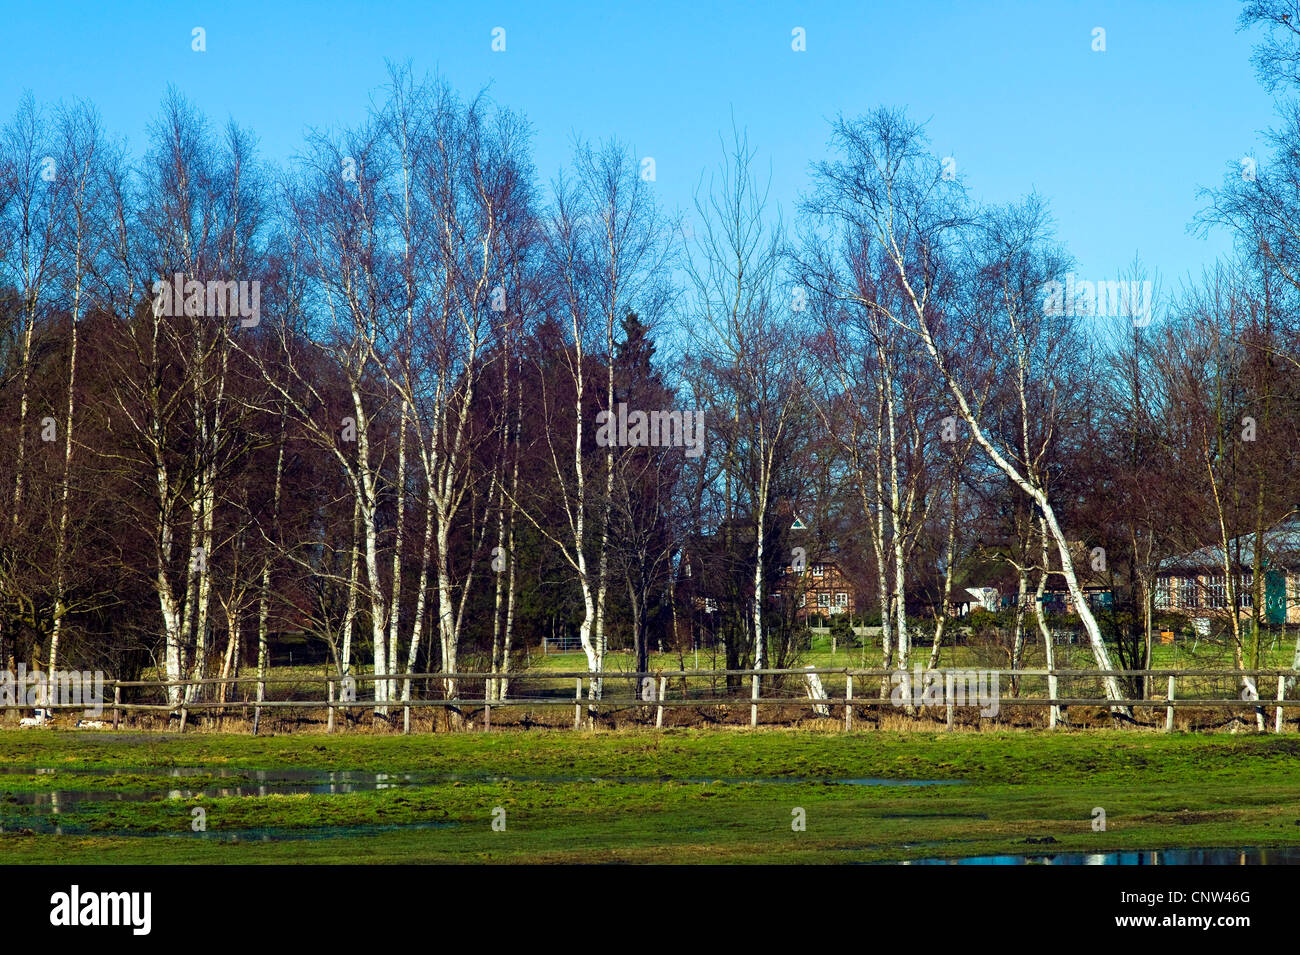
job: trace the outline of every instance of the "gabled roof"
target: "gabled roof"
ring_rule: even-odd
[[[1273,526],[1263,533],[1262,566],[1280,568],[1300,567],[1300,520],[1289,519]],[[1224,564],[1223,548],[1219,545],[1208,545],[1189,553],[1169,558],[1160,563],[1159,570],[1165,572],[1184,570],[1221,569]],[[1249,567],[1254,565],[1255,534],[1251,532],[1231,539],[1228,549],[1229,558],[1235,567]]]

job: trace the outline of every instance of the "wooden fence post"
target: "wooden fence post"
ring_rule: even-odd
[[[410,731],[410,708],[409,703],[403,707],[403,735],[409,735]]]
[[[944,674],[944,697],[946,702],[945,713],[945,731],[952,731],[955,726],[955,677],[951,671]]]
[[[1058,698],[1059,689],[1058,686],[1058,680],[1055,674],[1055,668],[1049,670],[1048,677],[1048,696],[1054,700]],[[1049,708],[1049,715],[1048,728],[1053,730],[1057,728],[1060,717],[1060,707],[1054,703]]]
[[[846,680],[845,703],[845,732],[849,732],[852,730],[853,704],[853,678],[851,674],[846,674]]]
[[[1285,697],[1285,679],[1282,675],[1278,675],[1277,694],[1276,699],[1277,703],[1275,719],[1275,732],[1280,734],[1283,730],[1284,724],[1284,711],[1281,705]]]
[[[187,700],[189,684],[184,682],[181,687],[181,704],[180,709],[179,732],[184,733],[188,715],[187,708]]]
[[[575,697],[574,730],[579,730],[581,726],[581,707],[582,691],[582,677],[576,678]]]
[[[327,732],[332,734],[335,730],[335,684],[333,678],[327,679],[327,699],[328,703],[327,722]]]
[[[751,728],[756,728],[758,724],[758,701],[760,697],[760,676],[756,673],[752,675],[751,690],[751,718],[750,722]]]
[[[1165,732],[1172,732],[1174,728],[1174,715],[1175,711],[1173,705],[1168,705],[1166,709],[1166,721]],[[1171,674],[1168,678],[1167,691],[1167,699],[1171,704],[1175,697],[1175,677]]]
[[[660,676],[658,686],[658,697],[659,703],[656,714],[656,729],[662,729],[664,710],[663,701],[666,691],[666,687],[667,681],[666,677]]]
[[[261,707],[258,705],[254,707],[254,716],[252,732],[254,736],[258,735],[260,724]],[[257,695],[256,699],[258,704],[263,702],[265,695],[265,679],[259,679],[257,689]]]
[[[121,695],[121,684],[114,682],[114,705],[113,728],[116,732],[119,726]]]

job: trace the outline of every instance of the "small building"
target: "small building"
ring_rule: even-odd
[[[952,602],[958,615],[964,616],[973,610],[982,609],[991,612],[998,612],[1000,599],[998,589],[994,587],[967,587],[965,591],[965,597],[957,596]]]

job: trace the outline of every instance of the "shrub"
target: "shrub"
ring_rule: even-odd
[[[832,618],[830,625],[831,637],[842,647],[854,647],[858,645],[857,635],[853,632],[851,623],[847,615],[838,615]]]

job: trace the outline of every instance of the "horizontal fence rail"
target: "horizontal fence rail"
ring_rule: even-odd
[[[113,729],[119,727],[125,714],[163,715],[178,722],[182,733],[191,714],[221,719],[253,710],[252,732],[257,733],[263,711],[325,711],[328,732],[335,732],[336,714],[372,710],[387,722],[390,711],[403,713],[402,731],[410,733],[412,711],[431,710],[457,714],[460,729],[474,725],[475,715],[488,730],[494,709],[573,707],[573,728],[592,727],[600,714],[636,708],[654,709],[654,725],[662,729],[665,709],[719,706],[749,707],[750,726],[758,726],[760,707],[795,707],[827,720],[837,707],[845,730],[852,728],[855,711],[894,709],[911,716],[941,708],[951,729],[957,708],[978,708],[981,718],[995,719],[1003,708],[1041,708],[1050,712],[1049,726],[1056,726],[1060,710],[1071,707],[1098,708],[1120,722],[1134,722],[1130,712],[1138,709],[1165,710],[1164,730],[1173,731],[1175,710],[1250,710],[1262,729],[1266,709],[1274,709],[1274,732],[1284,730],[1284,710],[1300,708],[1300,699],[1286,699],[1300,676],[1294,669],[1140,669],[1103,671],[1064,669],[899,669],[809,666],[801,668],[655,670],[651,671],[523,670],[505,672],[300,674],[171,680],[105,680],[101,686],[113,696],[98,702],[99,713],[111,712]],[[1148,696],[1108,700],[1099,689],[1105,677],[1144,679]],[[1095,685],[1094,692],[1024,693],[1026,680],[1087,681]],[[320,687],[321,693],[307,698],[269,699],[265,691],[273,686]],[[1187,687],[1208,682],[1242,686],[1234,696],[1188,694]],[[92,708],[84,701],[38,703],[34,709],[67,714]],[[256,688],[256,698],[228,699],[240,687]],[[375,698],[375,684],[384,684],[398,695]],[[33,711],[29,703],[2,706],[5,711]],[[220,699],[203,698],[205,688],[220,688]],[[842,687],[826,688],[822,678],[842,679]],[[154,699],[125,699],[124,690]],[[483,694],[462,693],[464,683]],[[365,685],[372,687],[368,698],[358,692]],[[428,696],[435,689],[454,695]],[[763,696],[764,677],[772,683]]]

